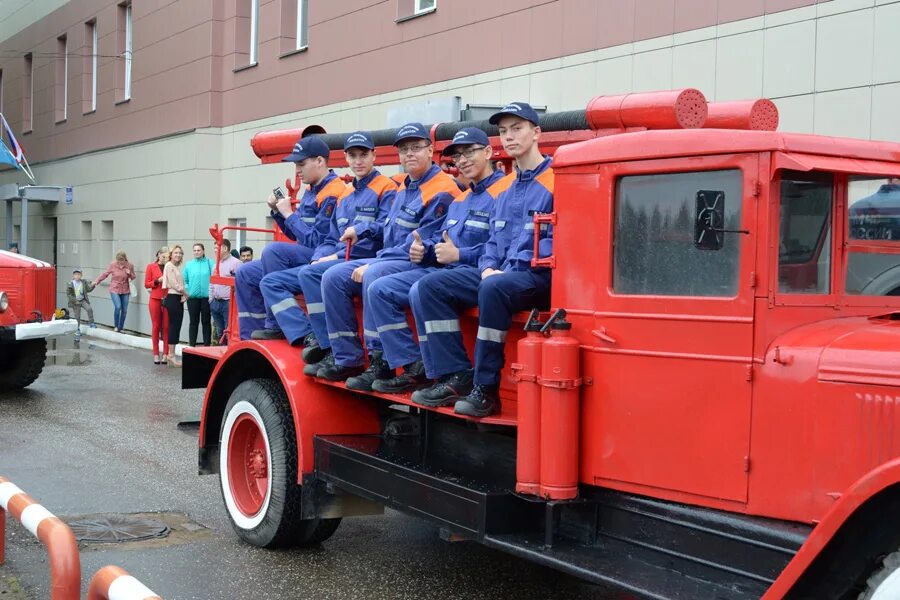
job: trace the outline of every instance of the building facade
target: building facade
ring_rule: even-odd
[[[457,120],[461,111],[522,99],[551,112],[583,108],[593,96],[696,86],[712,101],[769,97],[779,106],[782,130],[900,141],[900,0],[293,0],[4,0],[11,9],[0,15],[0,109],[13,127],[40,184],[75,186],[72,202],[42,206],[31,212],[27,234],[32,255],[58,264],[59,292],[76,265],[93,279],[122,248],[139,269],[139,282],[160,245],[211,240],[207,229],[214,223],[265,227],[268,223],[264,200],[271,189],[292,175],[291,166],[259,164],[248,143],[256,132],[318,124],[333,132],[390,127],[409,119]],[[125,328],[147,333],[150,325],[145,291],[139,284]],[[112,307],[104,286],[92,296],[99,322],[111,323]],[[3,170],[0,183],[25,182],[21,172]],[[261,252],[266,237],[252,234],[240,239]],[[13,218],[13,238],[23,237],[17,208]]]

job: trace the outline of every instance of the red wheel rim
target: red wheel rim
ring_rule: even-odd
[[[251,517],[259,513],[265,501],[268,489],[269,463],[264,432],[255,419],[250,414],[242,414],[234,422],[228,444],[228,481],[237,509],[246,516]]]

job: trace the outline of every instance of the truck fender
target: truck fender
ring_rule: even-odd
[[[784,597],[825,548],[829,541],[836,535],[847,520],[877,494],[900,481],[900,459],[895,459],[881,465],[864,475],[846,490],[811,533],[798,552],[762,598],[762,600],[779,600]]]
[[[279,381],[286,392],[291,408],[297,436],[298,460],[298,484],[302,481],[303,474],[312,472],[314,467],[313,438],[318,435],[359,434],[380,434],[380,421],[375,403],[344,389],[319,382],[302,374],[303,363],[300,359],[298,350],[285,343],[274,342],[242,341],[229,345],[227,352],[218,361],[207,386],[202,409],[199,437],[201,473],[217,472],[219,462],[213,458],[218,452],[219,438],[224,411],[232,391],[243,381],[255,378],[269,378]]]

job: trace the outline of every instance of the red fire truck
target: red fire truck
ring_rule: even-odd
[[[900,263],[900,241],[885,235],[860,234],[849,209],[900,177],[900,144],[777,132],[777,110],[768,100],[711,105],[695,90],[594,98],[585,110],[543,115],[542,151],[554,155],[555,213],[534,217],[555,227],[553,256],[539,261],[553,270],[551,312],[520,316],[521,334],[509,338],[500,414],[478,420],[415,406],[408,395],[351,392],[342,385],[304,376],[298,351],[282,341],[238,341],[234,335],[226,348],[188,348],[184,360],[183,387],[206,388],[199,441],[199,472],[219,473],[224,504],[239,537],[254,545],[272,547],[321,543],[334,533],[343,517],[376,513],[386,506],[436,523],[445,539],[467,539],[647,598],[900,598],[900,392],[900,296],[882,277]],[[251,145],[264,164],[280,161],[303,130],[259,133]],[[478,122],[434,125],[435,159],[462,126],[482,126],[500,149],[495,127]],[[397,164],[392,130],[374,132],[379,164]],[[331,165],[343,166],[342,137],[318,130],[332,149]],[[462,315],[467,343],[472,344],[478,319],[473,311]],[[230,331],[237,331],[234,301]]]
[[[0,392],[22,389],[35,381],[43,369],[46,356],[46,338],[75,332],[77,325],[74,319],[54,319],[56,294],[56,271],[52,264],[20,254],[0,250]]]

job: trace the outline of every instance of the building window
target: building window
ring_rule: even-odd
[[[0,70],[0,113],[4,112],[3,111],[3,72],[1,68]]]
[[[258,60],[258,36],[259,0],[237,0],[237,12],[235,20],[235,42],[236,46],[235,61],[235,70],[257,65]]]
[[[83,92],[82,96],[83,100],[82,107],[83,113],[89,113],[95,111],[97,106],[98,72],[98,37],[97,24],[96,19],[85,23],[85,40],[83,58]]]
[[[293,54],[308,49],[308,0],[284,0],[281,6],[281,36],[280,51],[282,56]]]
[[[434,10],[436,7],[436,0],[415,0],[415,14],[421,14],[430,11]]]
[[[247,245],[247,231],[243,230],[234,230],[227,236],[232,242],[233,240],[232,248],[237,249],[243,246]],[[228,225],[234,227],[247,227],[247,222],[246,218],[233,218],[228,220]]]
[[[22,92],[22,131],[25,133],[32,131],[33,99],[33,55],[29,53],[24,56],[23,63]]]
[[[132,68],[133,46],[132,7],[131,1],[118,5],[117,50],[117,55],[121,58],[117,61],[116,92],[116,102],[123,102],[131,99],[132,91]]]
[[[399,23],[407,20],[434,12],[437,8],[437,0],[398,0],[397,6],[398,12],[396,22]]]
[[[54,94],[54,102],[55,122],[60,123],[66,120],[67,116],[67,94],[68,90],[67,77],[68,64],[67,43],[67,36],[61,36],[57,38],[57,54],[55,58],[54,79],[55,77]]]

